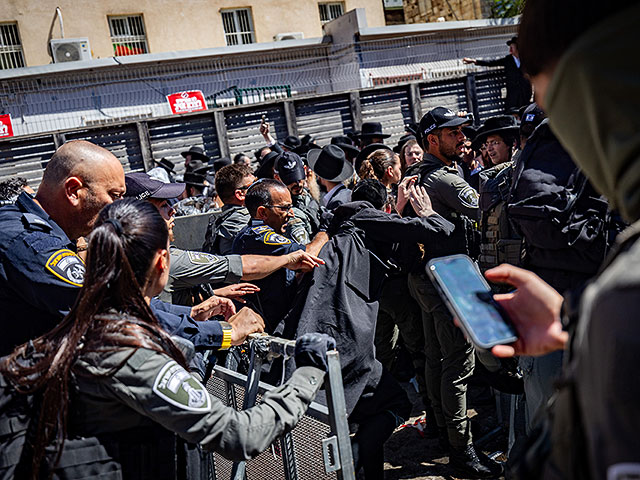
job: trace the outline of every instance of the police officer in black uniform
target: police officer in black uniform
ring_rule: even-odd
[[[284,236],[286,224],[293,217],[291,196],[288,189],[282,182],[271,179],[261,179],[247,190],[245,203],[252,218],[251,223],[239,233],[233,245],[233,253],[252,254],[281,255],[300,250],[305,250],[313,255],[317,254],[328,239],[326,232],[319,232],[313,240],[305,246],[295,242]],[[295,272],[288,270],[280,270],[255,283],[261,288],[256,297],[255,309],[265,318],[266,332],[273,333],[291,306],[296,291]]]

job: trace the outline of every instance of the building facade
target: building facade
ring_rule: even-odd
[[[419,23],[443,21],[450,21],[484,19],[491,17],[491,9],[489,1],[485,0],[403,0],[404,4],[404,18],[406,23]]]
[[[50,64],[54,55],[57,62],[76,58],[80,60],[146,53],[158,53],[267,42],[296,38],[313,38],[323,36],[322,25],[355,8],[364,8],[369,26],[380,27],[386,25],[383,4],[380,0],[348,0],[336,1],[314,0],[299,0],[294,3],[286,0],[216,0],[189,0],[180,2],[165,0],[110,0],[106,2],[78,0],[2,0],[0,7],[0,69]]]

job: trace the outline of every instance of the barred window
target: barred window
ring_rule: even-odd
[[[146,34],[142,15],[135,15],[131,16],[108,16],[111,39],[114,51],[114,56],[121,56],[134,55],[148,53]]]
[[[250,9],[234,9],[221,11],[226,43],[228,45],[234,45],[255,43],[255,36],[252,18]]]
[[[334,2],[332,3],[321,3],[318,5],[319,9],[321,23],[323,24],[335,19],[343,15],[344,11],[344,2]]]
[[[25,63],[24,56],[18,29],[17,23],[0,23],[0,70],[25,67]]]

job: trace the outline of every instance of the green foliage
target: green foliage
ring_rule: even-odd
[[[524,0],[489,0],[490,5],[492,14],[492,18],[504,18],[513,17],[521,14],[524,6]]]

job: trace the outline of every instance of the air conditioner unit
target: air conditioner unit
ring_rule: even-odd
[[[301,39],[305,38],[303,32],[288,32],[286,33],[280,33],[274,36],[275,40],[275,41],[279,41],[297,39]]]
[[[53,58],[55,63],[59,63],[76,61],[89,60],[92,58],[88,38],[64,38],[62,39],[54,39],[50,40],[50,46]]]

